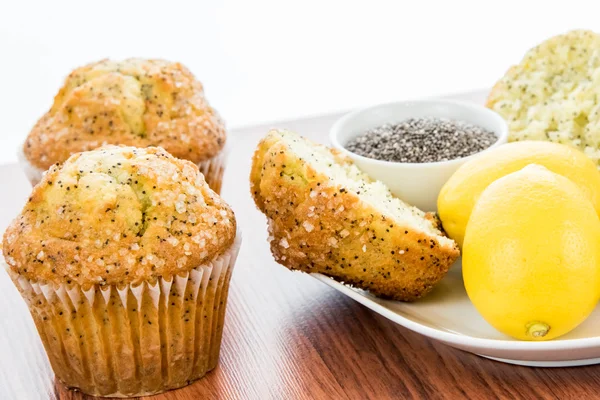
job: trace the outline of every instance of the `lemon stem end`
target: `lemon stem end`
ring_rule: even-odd
[[[544,337],[550,331],[550,327],[548,324],[541,322],[534,322],[527,325],[527,335],[536,339]]]

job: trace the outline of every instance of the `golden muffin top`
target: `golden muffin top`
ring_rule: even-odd
[[[135,283],[188,271],[217,257],[231,246],[236,234],[236,220],[230,207],[208,187],[197,166],[190,162],[177,159],[161,148],[151,147],[145,149],[121,146],[107,146],[93,151],[74,154],[62,165],[53,165],[35,188],[21,213],[5,231],[3,241],[3,253],[6,261],[14,271],[33,281],[63,284],[77,283],[81,285]]]
[[[52,107],[35,125],[24,143],[23,151],[27,159],[36,167],[46,169],[56,162],[63,162],[72,154],[97,148],[105,144],[128,145],[140,147],[161,146],[175,156],[196,163],[215,156],[224,146],[226,138],[224,125],[218,114],[206,101],[202,85],[183,65],[162,60],[129,59],[122,61],[103,60],[75,69],[67,78],[63,86],[55,97]]]

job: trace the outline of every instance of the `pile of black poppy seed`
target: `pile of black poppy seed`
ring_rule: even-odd
[[[498,140],[495,134],[480,127],[463,121],[432,117],[425,117],[421,118],[411,118],[396,124],[387,124],[374,128],[355,138],[345,145],[348,150],[362,156],[379,160],[409,163],[420,163],[446,161],[472,155],[489,147]]]

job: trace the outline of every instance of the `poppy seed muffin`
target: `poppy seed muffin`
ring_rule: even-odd
[[[575,30],[550,38],[528,51],[518,65],[513,65],[491,90],[486,105],[501,115],[509,125],[509,141],[539,140],[548,141],[569,145],[582,151],[600,167],[600,104],[597,99],[600,88],[600,35],[591,31],[583,30]]]
[[[254,155],[250,180],[251,191],[257,206],[266,215],[269,225],[271,251],[276,261],[290,269],[323,274],[345,283],[367,290],[378,296],[404,301],[413,301],[427,294],[445,275],[449,268],[459,255],[458,245],[445,235],[435,214],[427,213],[408,205],[392,195],[383,183],[372,180],[355,166],[350,159],[337,151],[312,142],[292,132],[273,130],[260,142]]]
[[[66,78],[63,86],[55,97],[52,107],[33,127],[22,148],[22,159],[26,161],[25,170],[33,184],[41,179],[41,173],[57,162],[64,162],[71,154],[94,149],[106,144],[127,145],[139,147],[160,146],[176,157],[189,160],[199,165],[209,185],[219,193],[222,178],[226,137],[223,121],[206,100],[202,85],[183,65],[162,60],[127,59],[123,61],[102,60],[76,69]]]
[[[96,150],[73,155],[62,165],[52,166],[36,187],[20,215],[8,226],[3,239],[3,253],[11,277],[27,302],[57,377],[68,386],[92,395],[129,396],[151,394],[183,386],[199,378],[217,365],[229,281],[239,246],[234,214],[227,204],[208,187],[195,164],[175,158],[162,149],[107,146]]]

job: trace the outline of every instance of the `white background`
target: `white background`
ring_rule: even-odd
[[[14,151],[36,120],[50,107],[54,95],[70,70],[85,63],[107,57],[119,59],[132,56],[164,58],[181,62],[188,66],[204,84],[209,99],[232,128],[348,109],[394,100],[432,96],[491,86],[530,47],[550,36],[575,28],[600,29],[600,1],[457,1],[263,1],[108,1],[22,1],[0,0],[0,163],[14,161]]]

